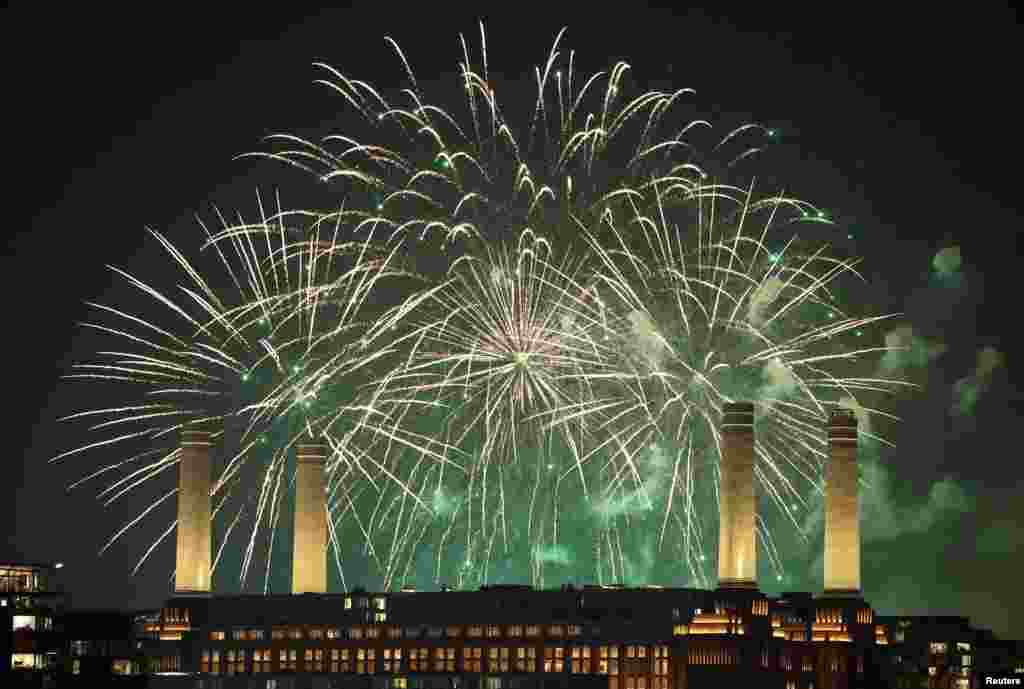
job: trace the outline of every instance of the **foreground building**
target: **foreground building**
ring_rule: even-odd
[[[587,586],[544,591],[525,586],[488,586],[476,591],[326,593],[326,514],[324,470],[328,447],[312,438],[298,447],[292,595],[213,596],[210,590],[210,544],[209,513],[211,433],[195,430],[183,434],[179,494],[188,528],[179,529],[176,592],[160,612],[140,617],[138,649],[146,656],[151,686],[282,689],[349,687],[364,689],[536,689],[571,687],[602,689],[687,689],[693,687],[764,687],[782,689],[840,689],[889,686],[979,687],[979,668],[1005,671],[1015,667],[1021,649],[970,629],[962,618],[879,618],[860,594],[860,550],[856,419],[847,413],[832,414],[828,429],[829,458],[826,468],[824,578],[823,594],[795,593],[769,598],[757,586],[753,404],[726,404],[723,415],[718,564],[719,586],[714,590],[651,587]]]

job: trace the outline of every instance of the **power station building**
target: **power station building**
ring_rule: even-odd
[[[528,586],[486,586],[477,591],[326,593],[327,534],[324,466],[329,448],[312,440],[298,447],[292,595],[215,596],[210,592],[210,435],[201,431],[183,434],[179,492],[183,528],[179,526],[176,592],[159,614],[144,622],[142,647],[154,667],[153,686],[282,689],[353,687],[368,689],[541,689],[563,687],[614,689],[686,689],[692,687],[749,687],[787,689],[830,689],[889,686],[977,687],[977,646],[986,642],[965,625],[944,630],[941,676],[931,646],[910,651],[926,670],[922,678],[906,674],[904,661],[891,662],[897,649],[909,648],[901,618],[881,619],[861,597],[856,418],[847,413],[833,413],[828,425],[829,455],[826,471],[824,593],[797,593],[768,598],[757,587],[753,404],[726,404],[723,414],[718,566],[719,588],[712,590],[650,587],[588,586],[536,591]],[[937,631],[922,623],[921,639]],[[1004,662],[1017,663],[1016,646]]]

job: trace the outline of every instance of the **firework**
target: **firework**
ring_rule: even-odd
[[[452,109],[429,101],[403,52],[389,38],[409,85],[395,96],[321,63],[326,84],[352,109],[351,128],[316,141],[276,133],[271,151],[249,154],[297,166],[340,198],[337,211],[278,211],[253,224],[227,222],[205,242],[231,289],[220,290],[163,236],[154,233],[191,282],[173,295],[122,274],[178,323],[99,306],[122,325],[90,325],[132,345],[71,375],[125,386],[140,401],[76,413],[68,420],[111,418],[92,428],[112,435],[60,455],[119,449],[124,455],[81,480],[117,477],[101,494],[108,502],[169,476],[176,459],[173,432],[189,424],[221,424],[227,449],[214,484],[216,516],[223,524],[217,555],[239,552],[241,585],[262,552],[268,585],[274,541],[293,469],[288,451],[301,436],[324,436],[334,450],[328,464],[331,549],[342,577],[356,543],[386,588],[419,578],[465,586],[497,579],[561,577],[644,583],[709,583],[707,532],[716,518],[719,409],[725,401],[752,400],[757,406],[756,477],[771,509],[759,516],[759,533],[776,573],[784,566],[772,534],[786,521],[799,533],[803,513],[821,488],[826,411],[840,404],[866,415],[886,416],[872,400],[902,383],[862,371],[887,348],[861,336],[882,318],[847,314],[838,295],[843,281],[856,276],[857,260],[830,255],[824,214],[805,202],[720,182],[760,150],[748,142],[771,136],[765,128],[746,124],[711,142],[709,157],[697,156],[711,124],[679,114],[693,91],[627,93],[625,62],[583,80],[575,72],[575,54],[560,51],[560,33],[546,62],[535,70],[537,96],[524,123],[508,119],[489,74],[483,27],[478,67],[464,38],[458,79],[465,103]],[[111,539],[109,546],[165,504],[174,491],[160,495]]]

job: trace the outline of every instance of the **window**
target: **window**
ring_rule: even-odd
[[[221,661],[221,653],[219,649],[212,649],[210,655],[210,673],[215,675],[220,674],[221,669],[220,665]]]
[[[404,631],[404,635],[406,639],[415,639],[420,637],[422,631],[422,627],[406,627]]]
[[[464,672],[482,672],[482,648],[478,647],[463,647],[463,668]]]
[[[462,633],[462,628],[458,626],[448,626],[446,629],[446,636],[449,638],[457,638],[461,637]]]
[[[551,625],[548,630],[548,634],[550,637],[559,638],[564,636],[564,630],[563,626],[559,625]]]
[[[233,641],[239,641],[247,639],[247,630],[241,629],[233,629],[231,633],[231,637]]]
[[[495,677],[488,677],[486,683],[486,689],[502,689],[502,682],[501,678]]]
[[[264,629],[250,629],[248,632],[248,640],[259,641],[264,640]]]
[[[510,649],[506,647],[492,647],[488,649],[488,672],[509,672],[510,666]]]
[[[564,672],[564,647],[551,647],[549,646],[544,648],[544,672]]]
[[[591,672],[591,649],[588,645],[583,647],[575,646],[571,650],[571,664],[570,671],[573,673],[579,673],[586,674]]]
[[[392,626],[387,628],[387,638],[395,640],[401,638],[401,628]]]
[[[409,650],[409,672],[425,672],[429,671],[429,649],[425,648],[414,648]]]
[[[199,673],[210,673],[210,650],[205,649],[201,651],[200,668]]]
[[[352,673],[351,656],[350,649],[331,649],[330,671],[333,673]]]
[[[304,656],[304,670],[307,672],[324,672],[324,664],[323,649],[305,649]]]
[[[377,626],[371,626],[366,628],[366,637],[370,639],[378,639],[380,635],[380,628]]]
[[[581,633],[581,627],[578,625],[569,625],[567,629],[567,636],[579,636]]]
[[[359,640],[363,639],[364,632],[362,627],[353,627],[349,629],[349,638],[355,640]]]
[[[495,625],[488,625],[486,629],[486,634],[488,638],[500,638],[501,632],[499,626]]]
[[[619,646],[601,646],[599,649],[598,671],[600,674],[619,675],[618,659],[619,655]]]
[[[244,674],[246,671],[246,660],[247,650],[243,649],[237,649],[235,652],[235,657],[234,674]]]
[[[365,649],[361,648],[356,650],[356,674],[376,674],[375,649]]]
[[[282,640],[286,638],[286,634],[287,630],[285,627],[274,627],[272,630],[272,640]]]
[[[945,654],[947,651],[947,644],[944,642],[930,642],[930,652],[933,654]]]
[[[270,649],[257,649],[253,651],[253,673],[267,673],[271,671],[271,653]]]
[[[966,642],[957,642],[956,647],[958,651],[971,651],[971,644]]]
[[[522,625],[512,625],[507,628],[507,636],[511,638],[518,638],[522,636]]]
[[[293,649],[281,649],[279,652],[279,671],[297,671],[297,650]]]
[[[526,625],[526,637],[538,637],[540,633],[540,629],[538,625]]]
[[[345,610],[349,610],[352,609],[352,600],[351,596],[346,596],[344,599],[344,606],[343,606]]]
[[[407,679],[404,677],[396,677],[391,679],[391,689],[407,689]]]
[[[295,640],[299,640],[303,638],[303,631],[301,627],[290,627],[288,631],[288,638]]]
[[[309,631],[308,638],[312,640],[322,640],[324,637],[324,628],[310,628]]]
[[[396,673],[401,671],[402,648],[389,648],[383,650],[383,671]]]
[[[935,666],[929,666],[928,669],[928,675],[933,677],[937,675],[937,667]]]
[[[339,628],[335,628],[331,627],[326,629],[326,638],[330,640],[336,640],[342,638],[341,631]]]
[[[655,659],[654,666],[654,671],[656,675],[669,675],[669,646],[660,645],[654,647],[654,655]],[[767,652],[764,657],[764,666],[767,667]]]
[[[812,672],[814,668],[813,667],[813,661],[812,656],[806,655],[802,657],[802,672]]]
[[[467,631],[467,636],[471,638],[480,638],[483,634],[483,628],[480,626],[470,626]]]
[[[963,661],[961,662],[962,666],[967,667],[971,665],[971,656],[969,655],[963,655],[961,659]]]
[[[375,610],[382,611],[386,610],[386,598],[382,596],[374,597],[374,606]]]
[[[514,667],[516,672],[536,672],[536,647],[521,647],[515,647],[515,656]]]
[[[374,615],[374,623],[383,623],[387,621],[387,616],[386,612],[377,611]]]

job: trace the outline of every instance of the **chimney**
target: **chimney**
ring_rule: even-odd
[[[203,430],[185,429],[181,431],[180,442],[177,541],[175,581],[175,593],[209,593],[211,589],[210,571],[211,567],[211,457],[212,447],[211,432]]]
[[[327,583],[327,530],[325,465],[329,447],[324,443],[309,442],[297,444],[297,458],[295,500],[292,593],[326,593]]]
[[[724,404],[721,438],[720,485],[719,496],[720,523],[718,564],[720,589],[757,589],[756,536],[756,502],[754,484],[754,434],[753,430],[754,404],[747,402]]]
[[[860,556],[857,449],[857,421],[853,413],[844,412],[833,412],[828,428],[829,459],[826,471],[825,500],[825,520],[824,591],[826,595],[860,595]]]

